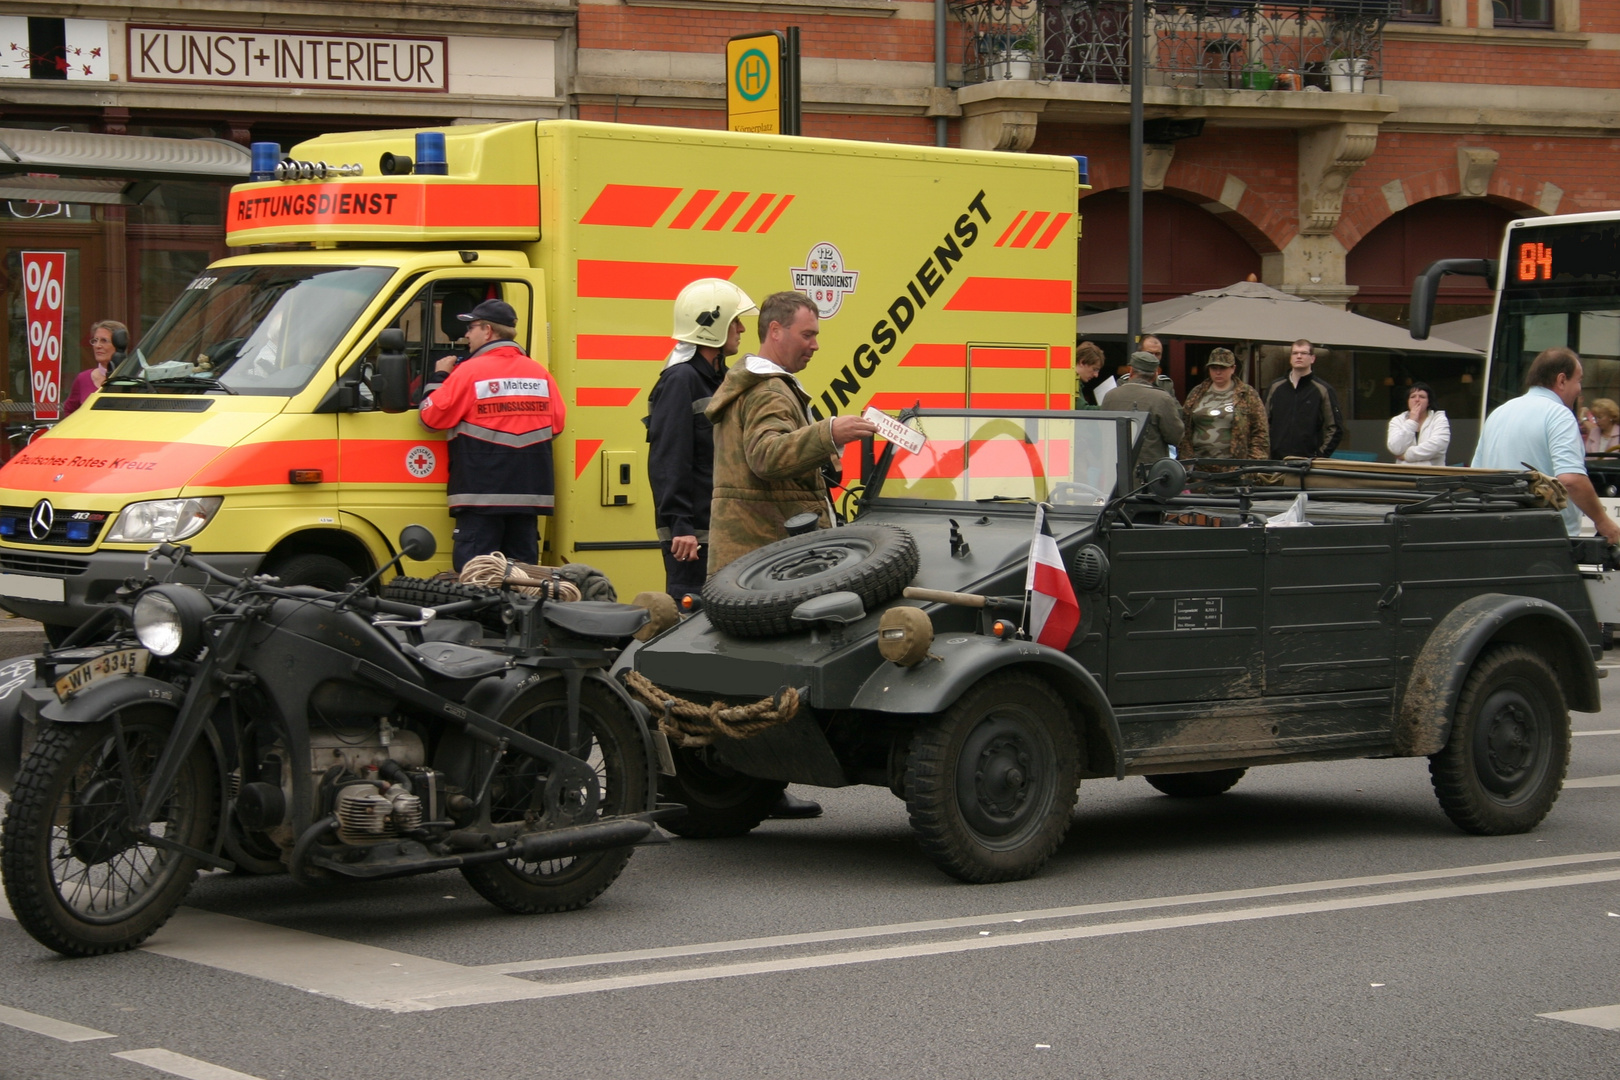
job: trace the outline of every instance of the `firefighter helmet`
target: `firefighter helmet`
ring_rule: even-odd
[[[758,312],[757,306],[741,288],[729,281],[718,278],[703,278],[692,282],[683,289],[675,300],[673,337],[678,341],[705,347],[720,348],[725,345],[732,319]]]

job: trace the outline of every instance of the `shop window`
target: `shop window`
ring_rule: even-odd
[[[1493,25],[1498,28],[1512,27],[1529,28],[1551,28],[1553,24],[1553,11],[1552,0],[1492,0]]]
[[[5,339],[3,391],[6,397],[15,402],[31,402],[32,395],[21,255],[23,249],[7,243],[0,281],[5,287]],[[69,385],[81,369],[81,355],[88,353],[88,325],[101,315],[86,317],[82,289],[84,267],[80,249],[59,243],[27,244],[27,250],[60,250],[66,253],[66,270],[61,367],[62,386]]]

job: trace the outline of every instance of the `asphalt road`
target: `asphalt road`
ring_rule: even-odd
[[[202,1080],[392,1076],[464,1078],[965,1077],[1274,1077],[1615,1078],[1620,1059],[1620,705],[1596,715],[1576,714],[1571,781],[1546,823],[1528,835],[1481,839],[1460,834],[1437,809],[1423,759],[1277,766],[1253,771],[1232,792],[1211,800],[1172,801],[1139,780],[1086,782],[1067,843],[1037,879],[998,886],[962,886],[942,876],[915,848],[902,803],[880,789],[804,790],[827,805],[821,820],[768,823],[748,838],[641,848],[618,883],[582,913],[509,917],[484,904],[455,873],[310,893],[283,879],[205,876],[174,920],[139,952],[64,962],[0,918],[0,1075],[4,1080],[184,1076]]]

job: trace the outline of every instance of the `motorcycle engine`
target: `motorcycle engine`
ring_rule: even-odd
[[[424,767],[425,751],[419,734],[397,728],[385,720],[373,727],[342,727],[310,732],[309,784],[318,797],[331,797],[331,810],[339,819],[338,838],[353,845],[385,842],[438,817],[442,801],[442,774]],[[286,822],[293,795],[292,772],[295,765],[278,742],[265,761],[281,763],[258,783],[242,784],[237,795],[236,814],[249,829],[262,832],[283,848],[297,839]],[[318,805],[316,815],[326,812]]]

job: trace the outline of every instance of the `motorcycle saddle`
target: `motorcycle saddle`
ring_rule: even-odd
[[[419,646],[405,645],[401,649],[424,669],[442,677],[456,680],[475,679],[500,672],[508,667],[509,659],[505,656],[449,641],[428,641]]]
[[[646,609],[638,606],[601,601],[578,601],[546,604],[542,615],[547,622],[571,634],[583,637],[615,640],[630,637],[646,623],[649,617]]]

